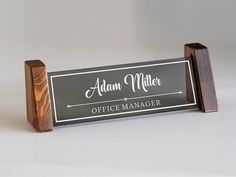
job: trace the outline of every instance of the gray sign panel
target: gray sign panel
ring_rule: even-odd
[[[196,107],[197,103],[196,96],[194,78],[190,59],[182,58],[178,59],[174,59],[154,61],[130,64],[111,66],[94,68],[54,72],[48,73],[52,106],[54,119],[54,125],[60,125],[117,118],[120,117],[162,112]]]

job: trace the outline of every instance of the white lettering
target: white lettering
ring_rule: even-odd
[[[130,82],[132,89],[133,90],[131,91],[136,92],[136,90],[141,90],[141,88],[144,92],[148,92],[148,87],[157,86],[161,86],[161,81],[158,77],[152,78],[153,77],[149,74],[145,75],[142,73],[136,73],[135,75],[131,74],[127,74],[124,78],[124,82],[125,84],[129,84]]]
[[[86,98],[91,98],[95,93],[96,91],[99,96],[103,96],[103,93],[114,91],[121,91],[121,85],[120,83],[116,83],[110,84],[112,83],[106,83],[106,82],[103,78],[102,83],[100,83],[100,79],[98,77],[97,79],[94,86],[87,90],[85,93]]]

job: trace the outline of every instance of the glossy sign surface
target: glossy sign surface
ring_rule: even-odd
[[[178,59],[172,59],[146,62],[130,64],[93,68],[48,73],[50,86],[51,101],[53,110],[54,121],[54,125],[60,125],[83,122],[102,120],[130,116],[176,110],[191,108],[197,105],[193,72],[190,60],[185,58]]]

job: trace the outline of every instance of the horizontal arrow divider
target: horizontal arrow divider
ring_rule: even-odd
[[[117,99],[105,101],[95,102],[89,103],[79,104],[69,105],[69,104],[65,107],[69,108],[82,106],[89,105],[104,103],[111,102],[122,101],[126,101],[135,99],[146,98],[158,96],[164,96],[169,95],[180,94],[184,93],[182,91],[178,91],[176,92],[172,92],[160,94],[153,95],[143,96],[137,97],[133,97],[129,98],[125,97],[121,99]]]

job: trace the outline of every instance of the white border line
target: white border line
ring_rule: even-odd
[[[190,64],[188,60],[186,60],[182,61],[171,62],[152,64],[146,65],[134,66],[121,68],[117,68],[101,70],[92,71],[82,72],[77,73],[65,74],[50,76],[51,88],[53,100],[54,113],[55,117],[55,121],[56,123],[73,121],[76,120],[80,120],[99,117],[104,117],[108,116],[117,115],[128,114],[138,112],[143,112],[155,110],[169,109],[170,108],[181,107],[194,105],[198,104],[196,102],[195,90],[193,85],[192,74],[190,67]],[[75,118],[63,120],[57,120],[57,113],[56,109],[54,91],[53,82],[53,78],[60,77],[77,75],[84,74],[96,73],[101,72],[106,72],[111,71],[128,69],[139,68],[154,66],[165,65],[173,64],[177,64],[180,63],[186,63],[188,64],[188,68],[190,75],[190,79],[193,93],[194,99],[194,103],[185,104],[170,106],[154,108],[141,110],[132,111],[128,112],[124,112],[108,114],[93,116],[83,117],[79,118]]]

